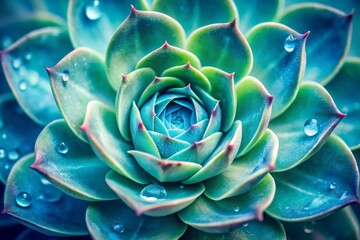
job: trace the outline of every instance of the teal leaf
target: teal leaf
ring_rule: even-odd
[[[146,10],[147,8],[143,0],[120,0],[112,1],[90,0],[73,0],[69,2],[68,13],[68,24],[70,36],[75,48],[83,46],[88,47],[96,51],[102,55],[105,55],[107,46],[113,34],[121,23],[127,18],[132,5],[137,8]]]
[[[190,226],[199,230],[211,233],[223,233],[231,230],[242,224],[255,219],[261,221],[263,220],[263,211],[270,205],[275,193],[275,182],[269,173],[254,189],[242,195],[218,201],[213,201],[203,196],[199,197],[193,204],[178,213],[180,219]]]
[[[201,27],[214,23],[228,22],[234,20],[237,16],[236,7],[232,1],[228,0],[214,0],[210,3],[205,1],[197,0],[196,1],[192,0],[173,0],[171,4],[168,4],[167,0],[155,0],[152,7],[152,10],[162,12],[174,18],[181,23],[184,28],[187,35],[191,34],[195,30]]]
[[[79,127],[83,122],[88,102],[92,100],[98,100],[112,107],[113,107],[115,99],[115,93],[107,81],[107,79],[103,61],[99,55],[91,49],[85,48],[77,48],[66,56],[57,64],[51,68],[47,68],[48,73],[51,81],[51,85],[54,96],[62,115],[70,128],[74,133],[78,137],[83,141],[87,141],[86,136]]]
[[[189,186],[184,186],[177,183],[167,183],[144,185],[138,184],[125,178],[113,171],[107,175],[106,181],[109,185],[119,196],[124,202],[127,205],[134,210],[137,216],[145,215],[152,216],[156,216],[156,217],[169,215],[177,212],[185,208],[192,203],[195,199],[201,195],[204,190],[204,186],[201,184],[196,184]]]
[[[360,148],[360,128],[359,124],[360,114],[360,99],[356,90],[360,89],[360,58],[348,58],[343,65],[340,70],[329,83],[325,86],[341,111],[347,115],[339,124],[335,129],[334,132],[346,142],[348,146],[354,149]]]
[[[203,232],[191,227],[188,227],[187,230],[183,236],[184,239],[205,239],[207,240],[232,239],[236,240],[237,239],[256,240],[261,239],[274,239],[285,240],[286,238],[285,232],[284,228],[281,223],[276,220],[265,215],[264,217],[264,221],[260,222],[256,220],[244,223],[229,232],[218,234]]]
[[[285,223],[286,232],[289,238],[296,240],[300,240],[304,239],[315,240],[320,238],[323,239],[331,239],[329,238],[347,240],[356,239],[360,239],[360,231],[357,218],[350,206],[349,206],[330,215],[322,219],[314,221],[299,222],[289,223]]]
[[[37,230],[48,235],[63,236],[67,236],[84,235],[88,234],[84,219],[86,210],[88,203],[84,201],[72,198],[42,179],[41,176],[29,167],[34,162],[34,155],[27,155],[18,161],[15,165],[9,176],[8,182],[5,191],[4,208],[3,212],[14,217],[27,226]]]
[[[127,151],[133,149],[132,145],[123,140],[119,132],[114,111],[107,106],[100,102],[94,101],[90,101],[88,105],[84,122],[81,128],[87,136],[92,148],[99,158],[111,168],[124,176],[136,182],[143,184],[151,182],[152,178],[138,165],[136,161]]]
[[[239,22],[238,24],[241,31],[245,33],[252,27],[260,23],[273,21],[273,20],[279,11],[282,6],[282,0],[270,0],[266,1],[256,0],[251,1],[243,0],[234,0],[234,2],[237,7],[238,12],[239,16]]]
[[[156,12],[139,11],[132,7],[132,11],[125,21],[119,27],[111,38],[107,49],[106,58],[106,70],[111,84],[116,91],[121,83],[121,74],[127,74],[133,71],[138,61],[148,54],[161,46],[165,41],[174,46],[182,47],[185,41],[185,34],[180,24],[170,17],[166,15]],[[122,60],[126,58],[126,62]]]
[[[0,95],[0,178],[1,182],[5,183],[12,167],[16,161],[25,155],[33,152],[33,147],[36,139],[41,130],[41,126],[33,122],[21,109],[12,95],[10,94],[6,94]]]
[[[33,31],[19,40],[1,54],[4,72],[12,91],[20,105],[29,116],[36,122],[43,125],[61,116],[54,100],[46,71],[44,66],[54,65],[66,54],[72,50],[72,47],[67,32],[63,29],[55,27],[50,27]]]
[[[267,130],[251,151],[239,158],[235,159],[233,163],[222,173],[210,179],[206,180],[204,184],[206,188],[205,195],[209,198],[216,201],[222,199],[240,195],[250,190],[256,186],[268,172],[274,169],[279,145],[278,140],[275,134],[269,130]]]
[[[270,122],[269,128],[275,132],[279,139],[279,151],[275,171],[283,171],[294,167],[304,161],[320,148],[332,131],[345,115],[340,112],[335,105],[331,97],[325,89],[320,84],[313,82],[304,82],[301,86],[294,102],[284,113]]]
[[[159,151],[161,157],[166,159],[173,155],[174,154],[190,146],[191,145],[187,141],[181,140],[174,138],[168,137],[170,136],[165,135],[155,132],[149,132],[150,135],[157,147]]]
[[[236,82],[249,73],[253,64],[253,58],[250,46],[236,25],[236,21],[235,20],[229,23],[219,24],[214,24],[200,28],[193,32],[189,37],[187,44],[187,49],[196,55],[200,59],[202,66],[210,66],[218,68],[229,73],[235,73],[235,80]],[[210,46],[212,50],[208,50]]]
[[[240,147],[241,142],[242,130],[242,125],[240,121],[235,121],[231,129],[226,133],[223,136],[216,148],[208,158],[202,163],[203,167],[195,175],[188,179],[184,181],[184,184],[191,184],[203,181],[219,174],[225,170],[233,161]]]
[[[352,19],[353,13],[346,14],[336,9],[323,5],[305,4],[301,4],[288,9],[278,20],[282,23],[300,32],[312,31],[307,41],[306,54],[307,52],[307,65],[305,73],[304,80],[315,81],[324,84],[329,81],[332,76],[339,70],[350,46],[352,26]]]
[[[189,62],[194,68],[200,69],[201,65],[199,59],[192,53],[177,47],[172,46],[165,42],[161,47],[155,50],[144,57],[136,64],[136,69],[149,67],[155,71],[157,76],[161,76],[162,72],[169,68],[174,66],[183,65]],[[172,5],[171,3],[167,5]]]
[[[346,145],[338,136],[331,135],[321,149],[317,152],[305,162],[295,168],[285,172],[273,174],[277,188],[274,200],[267,210],[268,214],[275,218],[287,221],[307,221],[327,215],[336,209],[338,209],[358,200],[359,174],[355,159],[349,148]]]
[[[106,239],[110,240],[127,239],[178,239],[185,232],[186,226],[174,215],[163,217],[136,216],[136,214],[121,201],[113,201],[109,202],[99,202],[90,204],[86,214],[86,220],[91,236],[95,239]]]
[[[273,96],[270,95],[260,81],[253,77],[247,76],[237,83],[235,87],[237,103],[237,106],[235,120],[241,120],[243,127],[242,142],[237,156],[242,155],[249,151],[266,130],[268,126],[270,119],[272,106]]]
[[[140,99],[141,95],[148,85],[152,82],[155,77],[155,73],[152,69],[148,68],[144,68],[135,71],[127,75],[123,75],[122,83],[120,88],[118,91],[116,99],[116,108],[117,120],[120,133],[125,140],[130,141],[131,138],[130,133],[130,117],[133,101],[137,102]]]
[[[40,134],[35,145],[35,162],[30,166],[43,175],[59,188],[68,194],[73,197],[90,201],[105,200],[116,199],[115,195],[105,183],[105,175],[110,170],[101,160],[97,158],[88,144],[83,142],[75,136],[67,125],[64,120],[57,120],[47,125]]]
[[[222,119],[221,130],[224,132],[228,131],[233,123],[235,118],[237,102],[236,100],[236,96],[234,84],[234,74],[229,74],[223,71],[216,68],[210,67],[205,67],[200,70],[208,79],[211,85],[211,90],[210,94],[216,99],[220,101],[219,104],[221,109],[222,115]]]
[[[297,93],[305,68],[306,55],[305,54],[305,43],[309,33],[300,34],[284,25],[276,23],[264,23],[258,25],[249,31],[247,38],[252,49],[254,57],[254,65],[251,74],[262,82],[271,95],[275,97],[272,106],[272,118],[276,117],[286,110],[294,99]]]

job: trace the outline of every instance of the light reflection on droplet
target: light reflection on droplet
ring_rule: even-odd
[[[330,191],[331,190],[334,190],[336,187],[336,183],[335,182],[331,182],[329,186]]]
[[[318,123],[316,119],[309,119],[305,122],[304,127],[304,133],[308,136],[313,136],[317,134],[319,130],[319,128]]]
[[[28,82],[26,80],[22,80],[18,83],[20,84],[18,85],[20,90],[22,91],[26,91],[28,87]]]
[[[90,0],[85,6],[85,14],[88,19],[93,21],[96,20],[100,19],[102,17],[102,13],[100,1],[98,0]]]
[[[1,148],[0,149],[0,160],[5,158],[6,157],[6,153],[5,149]]]
[[[13,149],[15,150],[10,150],[12,151],[8,152],[8,159],[11,161],[17,161],[19,158],[19,151],[17,149]]]
[[[285,40],[284,44],[284,48],[287,52],[291,52],[295,49],[296,43],[296,39],[293,35],[289,35]]]
[[[64,142],[60,142],[62,143],[57,144],[55,148],[58,153],[62,155],[66,154],[67,152],[68,154],[69,149],[68,145]]]
[[[112,231],[116,233],[124,233],[125,229],[123,225],[121,224],[115,223],[117,224],[113,224],[111,227]]]
[[[313,233],[315,230],[316,223],[315,221],[311,221],[309,222],[305,222],[304,225],[304,232],[308,234]]]
[[[17,58],[14,58],[12,61],[12,67],[15,69],[19,69],[20,68],[22,63],[21,59]]]

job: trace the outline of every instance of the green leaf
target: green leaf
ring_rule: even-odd
[[[117,94],[116,101],[116,107],[117,121],[121,136],[126,140],[129,141],[131,140],[130,131],[130,118],[133,101],[137,102],[140,99],[141,95],[148,85],[152,82],[155,77],[155,73],[152,69],[148,68],[145,68],[136,70],[128,75],[123,75],[122,83]]]
[[[351,40],[352,22],[353,13],[348,14],[348,15],[336,9],[323,5],[307,4],[305,3],[289,8],[278,20],[282,23],[300,32],[312,31],[307,42],[307,65],[305,73],[304,80],[315,81],[324,84],[330,80],[331,78],[340,68],[349,48]]]
[[[275,183],[272,177],[268,174],[254,189],[242,195],[218,201],[213,201],[203,196],[199,197],[193,204],[178,213],[180,219],[190,226],[205,232],[214,233],[222,233],[230,230],[243,223],[256,219],[262,222],[263,218],[263,211],[270,205],[275,193]]]
[[[279,145],[278,140],[275,134],[269,130],[267,130],[251,151],[245,155],[235,160],[223,173],[205,181],[205,186],[206,188],[205,195],[209,198],[216,201],[222,199],[240,195],[254,188],[263,178],[268,172],[274,169]]]
[[[209,25],[196,30],[189,37],[187,44],[187,49],[196,55],[200,59],[202,66],[210,66],[218,68],[229,73],[235,73],[236,82],[249,73],[252,67],[253,61],[253,56],[249,44],[236,26],[236,22],[235,20],[229,23],[217,24]]]
[[[107,175],[106,181],[109,185],[119,196],[124,202],[127,205],[134,210],[137,216],[143,215],[156,216],[156,217],[169,215],[177,212],[183,209],[189,205],[204,192],[204,187],[201,183],[196,185],[184,186],[177,183],[167,183],[144,185],[138,184],[125,178],[113,171]],[[145,192],[148,187],[149,192]]]
[[[319,220],[315,221],[299,222],[295,223],[286,223],[285,227],[287,235],[290,239],[298,240],[307,239],[311,240],[322,239],[341,239],[345,240],[358,239],[360,238],[360,232],[358,222],[356,216],[350,206],[338,211],[333,214],[329,216]]]
[[[21,109],[12,95],[10,94],[6,94],[0,95],[0,178],[1,182],[5,184],[11,169],[15,162],[23,156],[33,152],[33,148],[36,138],[41,131],[41,127],[30,119]]]
[[[260,81],[253,77],[247,76],[237,83],[235,87],[237,102],[237,106],[235,120],[241,120],[243,127],[242,142],[237,156],[243,155],[249,151],[263,134],[267,128],[270,120],[272,106],[273,96],[270,95]]]
[[[252,49],[254,57],[254,65],[251,74],[262,82],[271,95],[275,96],[272,108],[272,118],[276,117],[286,110],[293,101],[297,93],[305,68],[306,55],[305,54],[305,42],[309,33],[300,34],[284,25],[276,23],[264,23],[256,26],[248,33],[247,38]]]
[[[114,106],[115,97],[115,93],[107,81],[107,79],[103,61],[99,55],[91,49],[85,48],[77,48],[66,56],[52,68],[47,68],[48,73],[51,81],[51,85],[54,96],[62,115],[70,128],[74,133],[78,137],[83,141],[87,141],[86,135],[81,130],[79,126],[83,123],[87,104],[92,100],[98,100],[112,107]]]
[[[234,229],[231,229],[230,232],[219,234],[215,234],[203,232],[198,230],[188,226],[187,230],[183,236],[184,239],[197,239],[216,240],[225,239],[240,240],[244,239],[248,240],[269,239],[280,239],[284,240],[286,239],[284,227],[276,220],[265,215],[264,217],[264,221],[260,222],[258,221],[252,221],[244,223]]]
[[[234,121],[235,117],[237,104],[234,83],[234,74],[229,74],[223,71],[216,68],[210,67],[205,67],[200,70],[208,79],[211,85],[211,90],[210,94],[216,99],[220,101],[219,103],[221,108],[222,115],[222,119],[221,130],[224,132],[228,131],[231,127]]]
[[[95,239],[106,239],[110,240],[127,239],[178,239],[185,232],[186,226],[174,215],[163,217],[136,216],[134,212],[121,201],[112,201],[110,202],[99,202],[90,204],[90,205],[86,213],[86,220],[91,236]]]
[[[234,0],[235,5],[236,4],[239,15],[239,26],[240,30],[244,33],[248,31],[252,27],[260,23],[273,21],[273,20],[279,11],[282,6],[282,0],[266,0],[268,1],[256,0],[251,1],[243,0]]]
[[[46,71],[44,66],[54,65],[66,54],[71,51],[72,47],[67,32],[63,29],[55,27],[50,27],[33,31],[23,37],[1,54],[4,72],[12,91],[20,105],[29,116],[36,122],[43,125],[61,116],[54,100]]]
[[[359,124],[360,114],[360,99],[358,96],[357,90],[360,89],[360,58],[348,58],[345,62],[338,73],[331,79],[330,83],[325,86],[341,111],[347,115],[339,124],[335,129],[334,133],[341,137],[347,144],[347,145],[353,149],[360,148],[360,128]]]
[[[165,42],[161,47],[155,50],[144,57],[136,64],[136,69],[149,67],[155,71],[157,76],[161,76],[162,72],[169,68],[174,66],[183,65],[189,62],[194,68],[200,69],[201,65],[199,59],[192,53],[177,47],[172,46]]]
[[[133,71],[138,61],[146,55],[158,48],[166,41],[170,44],[175,46],[182,47],[185,41],[185,34],[180,24],[168,16],[160,13],[140,11],[133,8],[128,18],[121,24],[112,37],[108,46],[106,56],[106,70],[111,84],[116,91],[121,83],[121,74],[127,74]]]
[[[105,55],[107,46],[113,34],[121,23],[128,17],[132,5],[137,8],[146,10],[147,8],[146,3],[142,0],[120,0],[112,1],[90,0],[73,0],[69,2],[68,13],[68,23],[69,31],[74,47],[79,47],[84,46],[93,49],[102,55]]]
[[[358,200],[359,174],[355,159],[347,145],[338,137],[332,134],[321,149],[305,162],[295,168],[285,172],[273,174],[277,188],[274,200],[267,210],[268,214],[275,218],[287,221],[305,221],[310,220],[324,216],[339,208],[343,207]]]
[[[152,10],[162,12],[174,18],[181,23],[185,30],[188,35],[198,28],[214,23],[219,23],[228,22],[234,20],[237,16],[236,7],[232,1],[228,0],[214,0],[210,3],[206,1],[196,0],[172,0],[170,5],[167,0],[155,0],[152,7]]]
[[[281,115],[270,122],[269,128],[273,130],[278,137],[280,143],[278,156],[275,171],[283,171],[294,167],[304,161],[320,148],[332,131],[345,115],[340,112],[335,105],[331,97],[325,89],[320,84],[313,82],[307,82],[302,84],[296,97],[292,105]]]
[[[90,101],[88,105],[84,122],[81,128],[86,134],[91,145],[94,151],[100,159],[104,161],[109,167],[126,177],[138,183],[145,184],[152,181],[152,177],[143,170],[131,156],[127,151],[133,149],[133,146],[125,141],[120,135],[116,121],[116,116],[112,109],[100,102],[96,101]]]
[[[27,226],[37,230],[48,235],[69,236],[80,235],[87,235],[87,230],[86,225],[84,220],[85,216],[85,211],[89,203],[84,201],[72,198],[54,187],[42,179],[38,173],[28,167],[34,162],[34,155],[27,155],[18,161],[15,165],[9,176],[8,182],[5,191],[5,206],[3,212],[14,217]]]
[[[198,171],[195,175],[188,179],[182,182],[185,184],[191,184],[203,181],[219,174],[225,170],[233,161],[240,147],[241,142],[242,130],[242,125],[240,121],[235,121],[231,129],[226,133],[223,136],[216,148],[204,163],[202,164],[203,166],[200,171]]]
[[[30,167],[34,169],[45,176],[50,180],[58,187],[68,194],[76,198],[92,201],[115,199],[115,195],[105,183],[105,175],[110,169],[99,159],[95,155],[89,145],[83,142],[75,136],[67,125],[64,120],[57,120],[47,125],[40,134],[36,142],[35,147],[36,160]]]

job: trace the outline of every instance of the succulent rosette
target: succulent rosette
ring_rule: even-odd
[[[359,173],[356,161],[360,144],[358,123],[360,99],[354,94],[360,83],[360,59],[346,57],[349,51],[357,57],[359,50],[351,39],[354,25],[360,23],[353,15],[321,4],[301,4],[284,8],[282,1],[226,1],[222,0],[204,1],[131,1],[71,0],[67,6],[66,25],[58,17],[37,15],[30,29],[8,20],[0,25],[1,29],[18,28],[29,34],[4,46],[1,57],[4,74],[12,93],[2,94],[0,100],[0,156],[2,167],[0,178],[6,185],[3,212],[14,217],[25,225],[49,235],[69,236],[90,235],[95,239],[179,239],[245,239],[300,237],[299,228],[309,237],[321,235],[343,238],[359,237],[358,223],[351,208],[345,206],[358,202]],[[323,226],[340,221],[345,223],[341,228],[327,229]],[[17,35],[7,36],[3,30],[2,39],[16,39]],[[359,39],[357,29],[352,38]]]

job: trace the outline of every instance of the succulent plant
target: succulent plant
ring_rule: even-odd
[[[359,3],[350,1],[338,3],[343,11],[322,4],[275,0],[269,1],[216,0],[208,1],[173,0],[135,1],[70,0],[61,2],[62,7],[56,8],[54,1],[17,1],[5,4],[2,9],[22,12],[21,8],[37,10],[25,17],[15,14],[0,22],[1,60],[5,79],[0,81],[0,179],[5,185],[3,212],[29,227],[47,235],[60,236],[90,235],[93,239],[237,239],[334,238],[349,239],[360,238],[358,220],[348,205],[358,203],[359,173],[356,160],[359,156],[360,138],[360,101],[357,91],[360,86],[359,32],[360,18],[352,9],[360,9]],[[14,224],[8,217],[0,227]],[[39,14],[38,7],[49,12]],[[339,226],[329,228],[335,222]]]

